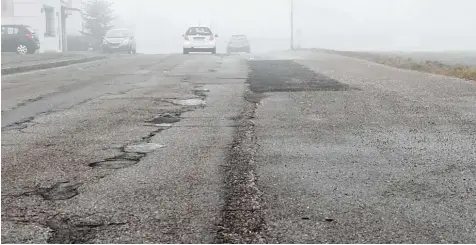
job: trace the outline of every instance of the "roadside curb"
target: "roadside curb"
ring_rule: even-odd
[[[93,56],[95,57],[90,57],[77,59],[65,60],[58,61],[46,63],[41,63],[32,65],[15,67],[2,67],[1,71],[1,75],[6,75],[10,74],[21,73],[30,71],[46,69],[51,68],[67,66],[69,65],[83,63],[100,60],[108,58],[108,56]]]

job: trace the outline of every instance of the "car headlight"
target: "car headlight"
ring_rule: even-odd
[[[102,44],[104,45],[108,44],[108,43],[104,38]]]
[[[127,45],[129,43],[129,39],[125,39],[122,43],[122,45]]]

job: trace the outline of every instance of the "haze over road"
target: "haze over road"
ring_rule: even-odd
[[[127,56],[58,68],[2,77],[2,243],[212,243],[216,242],[321,243],[476,243],[475,161],[476,157],[476,84],[469,81],[388,67],[338,55],[304,51],[294,51],[253,55],[143,55]]]
[[[448,51],[455,50],[462,51],[475,50],[476,36],[476,19],[474,12],[476,2],[472,0],[357,0],[294,0],[294,28],[301,31],[301,36],[294,41],[302,47],[360,51]],[[277,42],[268,42],[269,47],[254,48],[254,51],[265,51],[288,48],[288,44],[281,45],[281,39],[290,40],[290,0],[242,0],[238,1],[208,0],[161,0],[140,0],[142,4],[127,0],[114,0],[114,9],[135,31],[138,42],[138,52],[149,53],[181,52],[180,36],[191,25],[211,25],[213,30],[220,35],[219,42],[225,42],[234,34],[245,34],[251,39],[273,39]]]

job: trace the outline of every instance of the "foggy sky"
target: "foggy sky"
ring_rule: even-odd
[[[467,50],[476,50],[476,1],[472,0],[295,0],[295,30],[301,30],[301,37],[295,41],[304,47],[356,50],[420,50],[424,51]],[[285,48],[289,47],[290,27],[290,0],[119,0],[115,0],[114,8],[119,16],[134,27],[138,44],[138,49],[142,52],[177,52],[181,50],[182,40],[181,36],[189,26],[199,24],[211,26],[213,31],[219,34],[219,48],[224,46],[230,35],[237,34],[247,34],[259,49]],[[270,44],[269,39],[275,39]]]

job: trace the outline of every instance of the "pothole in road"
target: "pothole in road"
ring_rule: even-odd
[[[118,169],[130,167],[136,164],[140,161],[141,158],[145,156],[145,153],[128,152],[124,152],[124,153],[118,156],[106,159],[102,161],[94,162],[89,164],[89,166],[94,168],[113,169]]]
[[[148,123],[157,124],[170,124],[175,123],[180,121],[180,114],[166,114],[157,117],[149,121],[147,121]]]
[[[210,90],[209,89],[201,88],[202,87],[198,87],[196,88],[195,88],[191,91],[198,92],[209,92]]]
[[[197,87],[192,90],[192,91],[195,95],[200,97],[203,100],[205,100],[206,96],[206,93],[210,91],[211,90],[200,87]]]
[[[108,169],[117,169],[126,168],[136,164],[139,161],[127,160],[115,160],[111,161],[107,161],[97,162],[90,164],[91,167],[103,168]]]
[[[79,217],[75,215],[59,214],[50,219],[46,220],[46,225],[51,231],[50,236],[48,239],[48,243],[59,244],[87,244],[94,243],[93,240],[98,232],[109,227],[115,227],[128,224],[125,222],[108,222],[99,215],[95,215],[94,218],[89,217],[85,218]]]
[[[143,157],[146,155],[142,153],[129,152],[125,152],[127,153],[123,153],[125,154],[121,156],[122,158],[127,160],[138,161]]]
[[[164,145],[153,143],[138,143],[140,144],[129,145],[124,148],[125,153],[126,152],[133,153],[142,153],[144,154],[152,152],[156,150],[157,149],[167,147]]]
[[[200,99],[187,99],[183,100],[172,100],[171,102],[178,105],[187,106],[198,106],[205,105],[206,103],[204,100]]]
[[[79,194],[80,193],[76,190],[83,184],[81,183],[60,182],[50,187],[44,188],[38,188],[38,194],[44,198],[46,200],[66,200],[71,198]]]
[[[165,145],[153,143],[152,144],[151,139],[160,132],[169,128],[175,123],[179,122],[181,119],[180,115],[184,112],[193,110],[204,105],[205,103],[206,94],[204,94],[210,90],[202,88],[202,86],[196,86],[191,90],[195,95],[200,97],[201,99],[196,98],[179,100],[170,98],[166,100],[172,103],[183,106],[182,108],[173,110],[167,109],[159,110],[159,115],[145,122],[146,123],[157,127],[156,129],[145,136],[141,138],[141,140],[132,144],[126,145],[117,145],[112,148],[113,149],[119,150],[119,155],[99,161],[93,162],[88,164],[91,168],[105,169],[109,169],[113,170],[118,169],[127,168],[139,163],[144,156],[158,149],[166,147]]]

